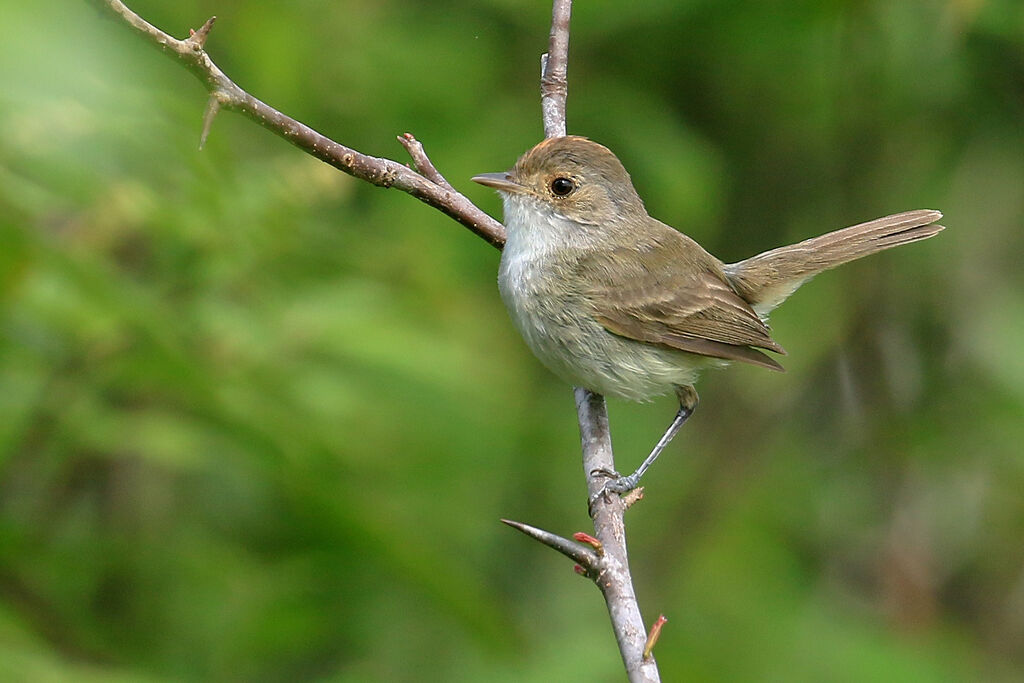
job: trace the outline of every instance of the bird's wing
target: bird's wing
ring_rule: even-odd
[[[584,293],[592,307],[593,315],[605,328],[616,335],[701,355],[745,362],[781,371],[783,366],[756,348],[785,354],[784,350],[771,338],[769,329],[746,302],[725,281],[713,257],[680,233],[672,231],[699,251],[680,249],[681,241],[674,237],[636,248],[620,248],[590,254],[580,263],[590,276],[591,287]],[[638,259],[637,250],[644,252]]]

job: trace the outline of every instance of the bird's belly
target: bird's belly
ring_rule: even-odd
[[[705,358],[628,339],[610,333],[592,317],[586,298],[572,287],[572,283],[559,275],[557,268],[543,267],[535,260],[528,261],[503,256],[499,277],[499,289],[510,316],[529,347],[545,366],[565,381],[601,394],[640,401],[671,392],[676,385],[692,385],[701,368],[708,366]]]

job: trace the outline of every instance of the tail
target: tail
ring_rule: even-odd
[[[933,223],[943,216],[938,210],[915,210],[889,216],[839,230],[792,245],[771,250],[737,263],[725,265],[725,272],[733,287],[754,309],[762,317],[780,304],[802,284],[816,274],[853,260],[893,247],[933,236],[945,228]]]

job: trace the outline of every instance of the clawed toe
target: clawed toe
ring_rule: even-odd
[[[592,477],[596,477],[600,476],[612,479],[619,479],[623,477],[617,471],[602,467],[591,470],[590,474]]]
[[[613,493],[622,494],[626,493],[636,488],[639,482],[639,478],[634,474],[629,476],[620,476],[606,483],[602,490]]]
[[[588,500],[588,510],[593,512],[593,506],[597,500],[610,494],[616,494],[621,495],[633,490],[638,486],[639,478],[636,474],[625,476],[618,475],[617,473],[604,471],[598,472],[596,469],[591,475],[602,474],[613,478],[609,481],[595,494]]]

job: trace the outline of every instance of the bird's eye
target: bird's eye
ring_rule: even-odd
[[[576,189],[576,184],[572,179],[564,177],[558,177],[551,181],[550,188],[552,193],[557,196],[563,197],[568,195]]]

